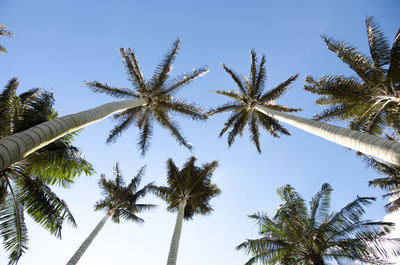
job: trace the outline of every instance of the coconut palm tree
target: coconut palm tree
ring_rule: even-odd
[[[328,106],[323,112],[315,115],[315,120],[342,120],[349,121],[349,127],[354,130],[365,132],[378,135],[383,134],[385,129],[389,127],[400,133],[400,28],[397,33],[391,48],[383,33],[373,17],[366,17],[366,23],[368,40],[370,51],[370,57],[363,54],[354,47],[344,42],[335,40],[324,36],[322,37],[326,44],[328,49],[332,51],[358,75],[350,77],[333,75],[326,75],[317,80],[309,76],[305,80],[310,84],[304,87],[306,91],[322,96],[315,102],[318,104]]]
[[[137,203],[137,201],[145,196],[149,190],[153,187],[152,183],[145,185],[142,189],[138,189],[144,172],[144,167],[142,167],[128,185],[125,185],[118,163],[115,164],[114,171],[115,180],[106,180],[104,174],[102,174],[99,182],[99,185],[103,192],[105,198],[98,201],[95,205],[95,211],[101,210],[105,210],[106,214],[103,219],[99,222],[95,228],[74,254],[67,264],[68,265],[76,264],[107,221],[109,219],[116,223],[119,223],[121,219],[132,221],[138,223],[142,223],[145,221],[136,215],[137,214],[155,207],[153,204],[147,204]]]
[[[220,137],[229,129],[231,129],[228,136],[228,144],[231,145],[237,135],[242,135],[247,123],[249,125],[251,140],[259,152],[261,152],[259,141],[259,125],[277,138],[280,134],[289,135],[289,132],[278,122],[281,121],[341,145],[379,158],[386,161],[400,166],[400,143],[393,141],[347,129],[292,115],[285,113],[299,111],[300,109],[277,104],[276,99],[284,93],[288,89],[290,84],[297,78],[297,74],[292,76],[276,87],[266,92],[263,92],[266,79],[265,60],[265,56],[263,55],[259,64],[255,52],[251,49],[251,65],[250,78],[242,78],[236,73],[225,65],[222,66],[226,72],[230,75],[238,87],[240,91],[226,91],[222,90],[214,91],[215,93],[227,96],[234,100],[212,110],[207,113],[208,116],[223,112],[232,111],[231,115],[228,119],[220,133]]]
[[[289,184],[278,189],[278,194],[283,202],[278,209],[274,217],[270,217],[264,213],[259,213],[249,216],[259,224],[259,232],[262,237],[258,239],[248,240],[238,246],[238,250],[246,250],[252,257],[245,265],[254,264],[258,262],[262,264],[303,265],[307,264],[314,265],[324,265],[333,259],[339,264],[357,264],[356,261],[371,264],[390,264],[386,261],[389,257],[400,255],[400,240],[386,237],[392,229],[395,224],[387,222],[374,222],[362,219],[365,209],[376,198],[368,197],[358,197],[338,212],[330,212],[330,196],[332,189],[326,182],[312,199],[308,210],[304,200]]]
[[[65,116],[36,126],[25,131],[0,140],[0,170],[30,154],[36,150],[69,133],[101,120],[113,114],[118,113],[115,117],[120,123],[111,131],[108,141],[114,141],[125,130],[131,125],[136,123],[141,131],[138,143],[143,155],[147,149],[152,135],[154,121],[158,122],[162,127],[167,128],[179,143],[190,149],[190,145],[181,134],[178,123],[170,119],[170,113],[175,112],[199,120],[205,119],[201,109],[182,100],[175,99],[173,95],[180,88],[188,84],[198,77],[208,72],[207,68],[200,68],[169,80],[169,74],[172,68],[172,64],[178,51],[180,42],[178,39],[161,62],[150,80],[145,81],[140,69],[135,53],[129,48],[120,50],[129,78],[133,85],[133,89],[113,87],[97,81],[87,82],[88,86],[95,92],[104,93],[119,98],[129,98],[128,100],[113,102],[85,111]]]
[[[3,25],[0,24],[0,36],[14,37],[15,36],[11,32],[7,30],[7,26]],[[7,51],[1,44],[0,47],[0,53],[2,53],[6,54],[7,52]]]
[[[171,158],[167,160],[167,180],[168,186],[155,187],[153,192],[168,203],[167,211],[178,212],[175,226],[171,242],[167,265],[176,265],[179,244],[183,220],[191,220],[195,214],[209,214],[213,209],[209,203],[210,199],[220,194],[220,190],[216,185],[211,183],[211,178],[214,171],[218,165],[217,161],[213,161],[210,163],[204,163],[201,167],[195,166],[196,158],[191,156],[184,165],[182,169],[179,170]]]
[[[14,163],[0,172],[0,234],[3,239],[5,249],[9,252],[9,264],[16,264],[23,253],[27,250],[28,234],[24,219],[25,210],[33,219],[52,234],[60,238],[62,227],[65,221],[75,226],[75,221],[65,202],[52,192],[49,186],[55,184],[68,187],[77,175],[84,173],[91,175],[94,171],[91,165],[85,159],[81,157],[79,149],[71,145],[74,135],[68,135],[32,153],[23,159]],[[54,100],[51,93],[37,89],[33,89],[19,95],[16,94],[19,82],[13,77],[0,95],[0,138],[18,132],[49,119],[55,118],[57,114],[52,108]]]

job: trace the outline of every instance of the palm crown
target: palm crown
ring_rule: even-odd
[[[211,110],[207,114],[208,116],[227,111],[232,111],[231,115],[228,119],[220,133],[220,138],[229,129],[231,129],[228,136],[228,142],[229,146],[233,143],[237,135],[242,135],[244,128],[248,124],[251,136],[250,138],[260,154],[261,152],[259,140],[259,127],[261,126],[273,136],[278,138],[280,134],[291,135],[275,118],[264,115],[255,108],[257,105],[283,112],[297,112],[301,109],[276,104],[275,100],[285,93],[291,83],[296,79],[298,75],[293,75],[287,80],[276,87],[268,91],[263,93],[266,79],[265,56],[263,55],[258,65],[258,59],[254,50],[250,50],[251,58],[250,80],[245,75],[243,79],[236,73],[225,65],[221,64],[223,68],[232,78],[238,87],[240,92],[218,90],[213,92],[230,97],[233,101]]]
[[[102,190],[104,198],[95,203],[95,210],[105,210],[111,216],[114,222],[119,223],[121,218],[143,224],[144,220],[136,215],[141,212],[156,207],[154,204],[141,204],[136,202],[145,196],[153,187],[152,183],[147,184],[142,188],[138,190],[144,170],[143,166],[127,186],[125,183],[117,162],[114,171],[115,180],[106,180],[104,173],[99,180],[99,186]]]
[[[373,17],[366,17],[366,23],[369,47],[371,56],[369,57],[361,53],[354,47],[343,42],[322,36],[327,45],[328,49],[336,53],[338,57],[352,69],[356,73],[358,77],[350,77],[331,75],[326,75],[317,80],[309,76],[305,80],[310,84],[305,86],[305,90],[322,96],[316,102],[321,105],[326,105],[329,107],[321,113],[315,115],[315,119],[322,120],[329,120],[333,119],[346,120],[350,121],[349,125],[351,129],[367,132],[373,134],[383,134],[385,127],[390,126],[398,132],[400,132],[400,59],[400,29],[396,34],[393,45],[391,49],[379,26],[375,21]]]
[[[185,203],[184,215],[184,219],[188,220],[193,218],[194,214],[208,214],[213,210],[209,202],[210,199],[220,194],[220,190],[216,185],[211,183],[211,176],[218,165],[217,161],[213,161],[210,163],[204,163],[201,167],[195,166],[196,158],[191,156],[180,171],[170,158],[167,162],[167,180],[168,186],[163,186],[155,188],[155,194],[160,197],[168,203],[168,211],[177,211],[181,203]]]
[[[285,265],[302,264],[324,265],[326,261],[335,260],[340,264],[353,264],[355,260],[372,264],[387,264],[386,258],[400,254],[399,246],[399,239],[389,239],[385,237],[391,231],[394,224],[387,222],[373,222],[361,219],[365,211],[364,207],[369,205],[376,198],[366,197],[359,197],[347,205],[338,212],[329,212],[331,188],[330,184],[324,183],[320,191],[311,199],[309,211],[302,197],[289,185],[279,188],[278,193],[284,203],[280,206],[275,216],[271,218],[267,214],[261,213],[251,215],[250,218],[255,219],[259,225],[260,233],[263,237],[259,239],[249,240],[239,245],[236,249],[244,249],[253,256],[246,264],[253,264],[259,261],[263,264],[281,264]]]
[[[135,54],[130,48],[125,49],[121,47],[120,51],[129,79],[133,85],[133,89],[127,88],[119,88],[95,81],[86,83],[93,91],[107,94],[114,97],[120,98],[141,99],[145,102],[142,106],[125,110],[115,115],[114,119],[120,121],[110,133],[107,142],[115,141],[117,137],[133,123],[137,125],[140,130],[140,134],[138,144],[143,155],[149,147],[149,142],[153,132],[153,125],[154,121],[158,122],[161,126],[169,130],[172,136],[181,144],[191,149],[191,145],[185,140],[180,131],[179,124],[170,118],[171,111],[190,117],[195,120],[204,120],[205,118],[201,109],[194,105],[174,98],[173,94],[181,87],[188,84],[196,78],[208,72],[207,68],[199,68],[190,73],[186,73],[173,79],[169,79],[169,74],[172,69],[172,64],[179,49],[180,40],[173,42],[172,48],[168,51],[156,70],[152,78],[147,81],[144,78]]]
[[[0,172],[0,233],[4,240],[5,249],[10,252],[10,264],[16,263],[27,248],[28,234],[24,219],[24,210],[38,223],[51,233],[60,238],[62,226],[65,220],[75,226],[75,221],[65,202],[52,192],[48,185],[59,184],[67,188],[77,175],[84,173],[91,175],[94,171],[90,163],[81,157],[79,149],[72,145],[73,134],[68,134],[62,138],[34,152]],[[32,89],[18,95],[16,91],[19,84],[18,79],[12,78],[0,95],[0,138],[19,132],[45,121],[55,118],[57,114],[52,107],[54,100],[51,93],[37,89]]]

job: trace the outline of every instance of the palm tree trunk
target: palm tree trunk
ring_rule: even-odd
[[[113,114],[129,108],[134,108],[144,104],[144,100],[138,99],[140,100],[130,100],[108,103],[92,109],[69,115],[53,120],[47,121],[21,132],[0,139],[0,171],[1,171],[35,151],[58,139],[67,134],[96,122],[100,121]]]
[[[102,219],[87,238],[81,245],[72,257],[68,262],[67,265],[73,265],[77,264],[82,255],[83,255],[94,239],[96,237],[107,221],[112,215],[114,213],[110,212],[109,211]]]
[[[343,146],[378,158],[382,160],[396,165],[400,165],[400,142],[389,140],[369,134],[359,132],[349,129],[331,125],[317,121],[312,120],[272,110],[258,105],[255,108],[264,114],[286,123],[335,143],[339,144]]]
[[[184,214],[184,210],[186,205],[186,200],[184,200],[179,203],[179,206],[178,213],[177,217],[173,235],[171,242],[170,249],[168,257],[167,265],[176,265],[180,237],[181,233]]]

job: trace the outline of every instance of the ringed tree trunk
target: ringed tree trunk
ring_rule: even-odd
[[[176,265],[178,251],[181,232],[184,214],[184,210],[186,205],[186,200],[182,200],[179,204],[178,212],[175,226],[171,242],[170,247],[168,258],[167,265]]]
[[[4,170],[12,164],[22,159],[37,150],[58,139],[67,134],[96,122],[100,121],[113,114],[129,108],[134,108],[143,105],[145,102],[141,99],[119,101],[105,104],[98,107],[77,113],[64,116],[60,118],[47,121],[21,132],[0,139],[0,171]]]
[[[113,215],[114,211],[109,211],[102,219],[87,238],[81,245],[71,258],[67,263],[67,265],[73,265],[77,264],[82,255],[83,255],[94,239],[98,234],[105,224],[109,218]]]
[[[393,141],[372,135],[324,123],[276,111],[257,105],[254,107],[262,113],[278,120],[296,127],[305,131],[321,137],[327,140],[343,146],[378,158],[382,160],[400,166],[400,143],[396,141]]]

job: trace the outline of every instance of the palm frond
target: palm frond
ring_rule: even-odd
[[[390,55],[390,66],[388,70],[388,75],[389,79],[395,87],[398,90],[400,86],[400,29],[399,29],[395,37],[392,47]]]
[[[203,67],[196,69],[190,73],[186,73],[171,80],[160,93],[165,95],[174,92],[179,88],[183,87],[186,85],[190,84],[193,80],[206,74],[209,72],[209,69],[205,67]]]
[[[240,101],[242,98],[242,96],[235,91],[234,90],[228,91],[221,90],[217,90],[215,91],[211,91],[214,93],[221,95],[227,96],[233,99]]]
[[[237,85],[241,92],[245,95],[247,94],[247,91],[245,87],[246,87],[241,77],[236,73],[225,65],[223,64],[220,65],[223,67],[223,68],[231,77]]]
[[[372,60],[373,60],[376,69],[382,69],[382,66],[388,65],[390,62],[390,48],[387,40],[384,35],[379,26],[373,17],[367,17],[366,20],[367,32],[370,51]]]
[[[3,244],[6,251],[9,252],[9,265],[16,264],[23,253],[28,249],[27,244],[28,243],[27,230],[24,219],[23,208],[23,204],[16,195],[11,186],[9,182],[8,184],[10,192],[5,201],[3,205],[0,206],[0,234],[3,238]]]
[[[152,117],[148,117],[142,124],[139,128],[141,128],[139,136],[138,144],[141,151],[141,154],[144,155],[148,149],[150,145],[150,141],[152,137],[153,131],[153,119]]]
[[[248,112],[242,111],[241,110],[240,114],[237,119],[236,118],[232,124],[231,123],[232,129],[228,135],[228,145],[230,146],[232,145],[234,141],[236,136],[240,134],[241,135],[242,135],[244,128],[249,119],[250,115]]]
[[[242,106],[242,104],[232,101],[233,102],[229,102],[219,107],[211,109],[206,113],[206,117],[208,117],[218,113],[229,111],[235,111],[239,110]]]
[[[178,100],[174,99],[173,101],[162,103],[161,105],[172,111],[174,111],[178,113],[183,115],[188,116],[194,120],[205,120],[206,118],[204,114],[204,110],[197,106],[193,103],[188,103],[182,100]]]
[[[365,82],[369,82],[374,79],[377,74],[373,64],[370,58],[364,55],[357,51],[355,47],[349,45],[343,42],[334,40],[334,39],[322,36],[322,38],[325,42],[329,50],[330,50],[336,53],[338,57],[352,69],[356,72],[359,77]]]
[[[133,85],[137,90],[139,93],[143,93],[145,89],[145,83],[142,72],[141,72],[139,63],[134,52],[134,51],[129,48],[128,47],[126,51],[124,48],[120,48],[120,53],[123,59],[123,61],[126,71],[127,72],[129,81],[131,81]]]
[[[250,139],[256,147],[258,152],[261,153],[261,151],[259,139],[259,135],[260,135],[258,127],[257,116],[254,114],[252,114],[249,123]]]
[[[260,94],[262,93],[264,88],[264,84],[266,80],[266,70],[264,66],[266,62],[266,60],[264,54],[261,58],[260,65],[259,63],[259,68],[256,81],[255,84],[255,88],[258,92]]]
[[[283,82],[273,89],[267,92],[263,95],[261,96],[260,100],[261,102],[274,100],[278,98],[284,94],[289,87],[292,82],[295,81],[298,76],[298,74],[296,74],[292,76],[284,82]]]
[[[119,88],[111,86],[108,85],[108,84],[97,81],[88,82],[86,81],[85,83],[93,92],[98,93],[103,93],[110,96],[117,98],[138,98],[138,94],[137,96],[131,89],[127,88]]]
[[[136,109],[132,109],[129,114],[126,115],[114,128],[110,133],[106,141],[108,143],[115,142],[118,137],[126,130],[128,129],[131,124],[135,122],[136,118],[136,114],[142,110],[139,108],[134,108]]]
[[[179,50],[180,42],[179,38],[173,44],[171,48],[165,55],[163,59],[158,66],[155,71],[154,75],[152,79],[154,83],[153,87],[155,91],[156,90],[160,90],[163,85],[168,78],[169,74],[169,73],[172,69],[172,64]]]
[[[154,111],[155,117],[155,118],[160,124],[160,125],[169,130],[172,136],[182,145],[186,147],[191,151],[192,147],[181,134],[180,131],[179,124],[171,120],[168,116],[168,115],[160,111],[156,110]]]
[[[31,179],[25,176],[16,182],[18,187],[18,195],[23,203],[27,212],[36,222],[58,238],[61,238],[61,231],[64,220],[68,222],[74,226],[76,226],[75,220],[64,201],[62,200],[47,186],[38,179]]]

